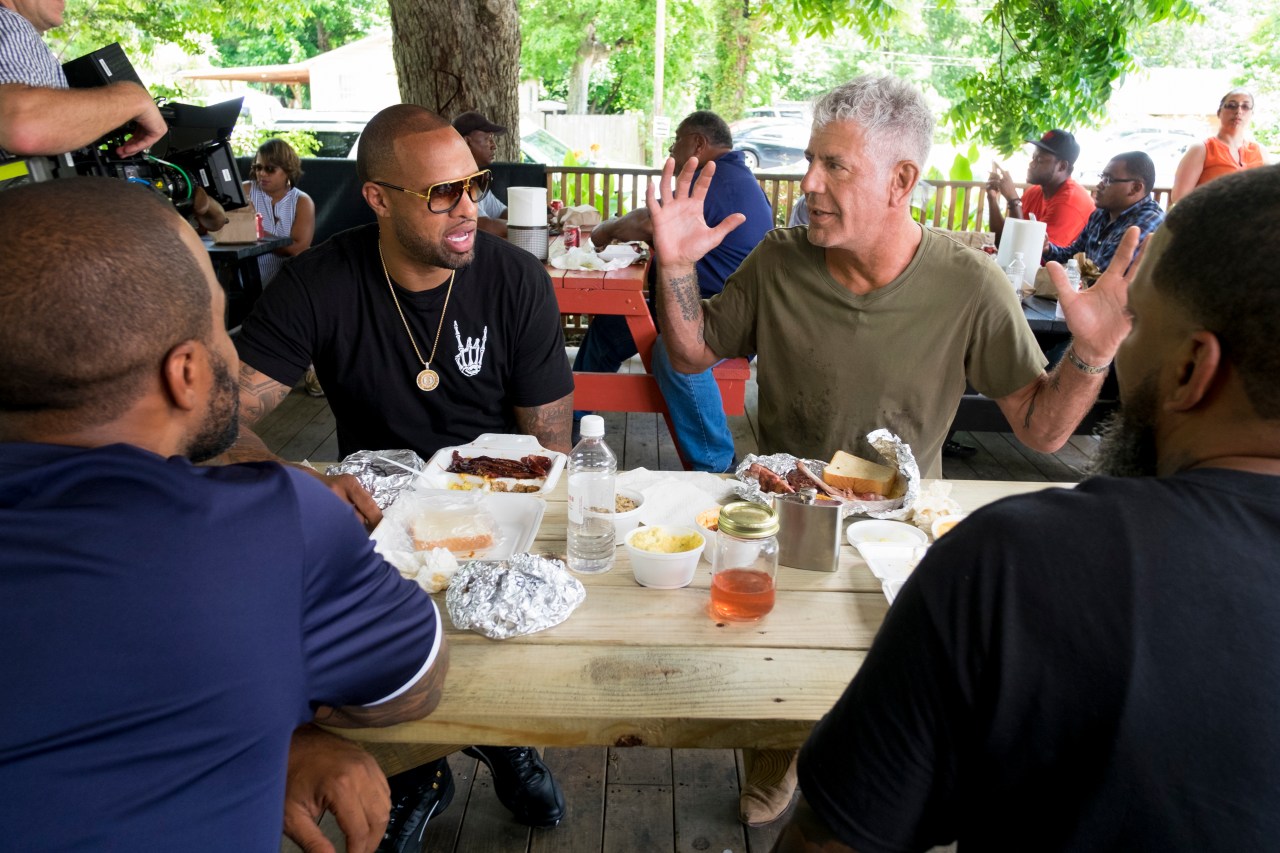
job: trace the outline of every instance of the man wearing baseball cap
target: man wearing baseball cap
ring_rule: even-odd
[[[496,136],[507,133],[509,128],[491,122],[485,115],[477,111],[468,111],[457,116],[452,122],[453,127],[467,143],[479,169],[487,169],[493,162],[497,152]],[[478,204],[478,227],[503,238],[507,237],[506,206],[490,191]]]
[[[998,164],[994,164],[986,189],[989,205],[989,224],[999,245],[1005,218],[1020,219],[1034,218],[1047,223],[1047,236],[1051,243],[1068,246],[1080,234],[1095,206],[1089,194],[1070,175],[1081,150],[1072,133],[1058,129],[1047,131],[1039,140],[1028,140],[1036,148],[1028,166],[1026,181],[1030,185],[1020,199],[1010,174]],[[1006,202],[1008,212],[1001,216],[998,200],[1002,196]]]

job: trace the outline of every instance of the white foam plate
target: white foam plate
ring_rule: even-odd
[[[531,454],[547,456],[553,461],[548,475],[536,491],[524,494],[545,495],[554,488],[565,466],[567,458],[565,454],[543,448],[534,436],[515,434],[484,434],[469,444],[442,448],[431,457],[420,478],[421,485],[430,488],[461,490],[481,490],[492,491],[495,484],[482,477],[448,472],[454,450],[464,457],[487,456],[508,459],[518,459]],[[533,484],[539,481],[502,478],[496,482],[510,487],[523,483]]]
[[[846,536],[849,544],[856,547],[865,542],[895,543],[909,545],[926,545],[929,540],[928,534],[911,524],[889,520],[867,520],[852,523],[847,527]]]

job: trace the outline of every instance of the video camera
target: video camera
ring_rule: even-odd
[[[22,184],[79,176],[106,176],[146,185],[166,196],[184,216],[191,212],[196,187],[200,187],[227,211],[246,206],[241,179],[230,143],[230,136],[240,112],[242,98],[208,107],[171,103],[158,107],[170,130],[149,152],[122,157],[115,153],[130,131],[127,127],[112,132],[85,148],[49,157],[40,156],[0,160],[0,190]],[[74,88],[98,87],[122,80],[141,81],[118,43],[112,44],[63,65],[68,82]]]

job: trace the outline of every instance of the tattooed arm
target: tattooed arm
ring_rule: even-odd
[[[226,453],[214,460],[214,464],[229,464],[256,461],[274,461],[290,464],[271,452],[260,438],[251,428],[277,407],[289,395],[289,388],[242,362],[240,366],[239,385],[240,426],[236,443]],[[352,475],[327,476],[309,467],[296,466],[319,479],[340,498],[351,505],[367,528],[372,529],[381,520],[382,512],[367,492]]]
[[[673,192],[674,159],[667,159],[659,189],[650,186],[647,193],[648,208],[653,227],[655,252],[658,260],[658,315],[668,353],[673,366],[684,374],[702,372],[721,359],[706,344],[703,331],[703,317],[695,263],[719,244],[727,234],[745,221],[745,215],[738,213],[729,215],[713,229],[707,225],[703,213],[704,200],[715,169],[715,161],[707,162],[696,182],[692,178],[698,165],[697,158],[690,158],[682,169]]]
[[[571,451],[572,419],[572,402],[573,396],[572,392],[563,398],[548,404],[526,408],[514,407],[518,430],[523,434],[535,436],[543,447],[550,450],[566,453]]]
[[[269,450],[259,437],[250,429],[278,406],[289,394],[289,388],[242,362],[240,366],[239,383],[239,406],[240,428],[236,444],[217,460],[224,464],[253,461],[283,461]]]

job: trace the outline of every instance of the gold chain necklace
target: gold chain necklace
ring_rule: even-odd
[[[448,287],[433,347],[429,358],[424,360],[397,298],[379,244],[378,249],[380,262],[394,303],[418,360],[423,364],[424,369],[416,375],[416,384],[424,393],[433,390],[439,385],[439,376],[437,372],[430,369],[430,363],[434,360],[442,330],[453,283],[456,276],[456,270],[451,271]]]

